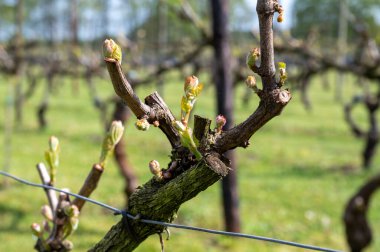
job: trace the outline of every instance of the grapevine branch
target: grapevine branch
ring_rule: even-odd
[[[280,113],[291,98],[289,91],[281,89],[281,85],[276,81],[274,64],[272,19],[275,11],[274,4],[278,1],[270,0],[259,0],[257,4],[257,10],[259,14],[261,37],[261,50],[262,56],[259,74],[263,80],[263,89],[258,93],[261,101],[259,106],[247,120],[233,128],[216,136],[214,131],[209,128],[211,121],[200,117],[196,117],[194,133],[200,144],[199,149],[203,158],[198,161],[191,158],[192,154],[182,146],[178,132],[172,125],[175,118],[161,97],[156,92],[145,99],[145,104],[140,100],[123,74],[119,61],[107,58],[105,60],[115,91],[131,109],[137,118],[144,118],[150,123],[155,125],[158,120],[160,129],[165,133],[173,148],[171,161],[167,167],[177,166],[176,170],[180,171],[173,178],[160,180],[153,178],[135,191],[131,196],[128,203],[128,212],[134,215],[138,214],[143,218],[172,222],[181,204],[190,199],[213,184],[228,173],[229,169],[221,155],[228,150],[241,146],[245,146],[251,136],[268,121]],[[112,228],[100,242],[93,247],[91,251],[107,251],[111,250],[124,251],[131,251],[149,236],[163,231],[163,227],[132,221],[127,224],[122,220]]]

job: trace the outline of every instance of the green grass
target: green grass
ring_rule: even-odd
[[[315,79],[310,93],[314,109],[307,113],[300,102],[299,93],[294,92],[294,98],[279,117],[275,118],[253,136],[249,149],[237,149],[237,155],[242,232],[338,249],[347,250],[341,218],[343,209],[348,199],[362,184],[379,170],[380,159],[378,154],[371,170],[363,173],[360,168],[360,154],[363,143],[355,139],[344,122],[341,105],[334,100],[333,90],[324,91],[319,79]],[[56,186],[69,188],[74,192],[78,191],[91,166],[98,159],[102,134],[102,126],[99,115],[92,105],[86,86],[82,84],[78,93],[73,95],[71,81],[67,79],[61,83],[51,101],[51,108],[48,113],[49,127],[44,131],[38,130],[35,115],[35,110],[43,92],[42,82],[38,87],[36,95],[25,104],[24,123],[17,126],[12,135],[11,173],[34,182],[40,182],[34,165],[42,160],[50,134],[59,137],[61,144],[61,159]],[[41,222],[40,208],[46,201],[44,191],[9,181],[9,186],[0,190],[0,251],[31,251],[34,243],[31,236],[30,227],[31,222]],[[171,229],[171,239],[165,245],[168,251],[302,251],[294,248],[257,241],[224,237],[189,231]],[[141,183],[151,177],[147,166],[150,159],[157,159],[162,165],[168,161],[170,146],[158,129],[152,128],[147,132],[136,131],[132,119],[127,123],[125,136],[128,146],[127,152]],[[223,229],[220,189],[220,184],[216,184],[191,201],[184,204],[178,214],[177,223],[216,229]],[[78,230],[70,239],[74,242],[75,251],[86,251],[91,245],[100,240],[109,228],[120,219],[104,209],[88,204],[83,209]],[[123,183],[114,163],[110,162],[95,193],[91,197],[120,208],[124,205],[122,192]],[[175,114],[179,114],[179,104],[183,78],[173,74],[166,78],[164,97]],[[380,251],[380,225],[380,192],[373,197],[369,214],[375,239],[369,251]],[[241,102],[245,87],[241,86],[236,90],[235,119],[239,123],[257,107],[258,98],[252,95],[250,104],[246,105]],[[214,118],[214,90],[210,86],[199,98],[196,109],[197,114]],[[158,236],[152,236],[135,251],[160,251]],[[1,110],[4,111],[9,79],[0,75]],[[96,84],[102,97],[108,97],[113,91],[108,81],[98,80]],[[137,89],[139,96],[144,97],[154,90],[154,85]],[[354,113],[365,126],[365,113],[359,109]],[[4,138],[4,117],[0,117],[0,139]],[[345,89],[346,95],[356,92],[349,84]],[[0,154],[0,163],[4,162],[4,154]],[[208,78],[201,77],[207,87]],[[4,151],[4,140],[0,145]],[[352,170],[342,169],[353,166]]]

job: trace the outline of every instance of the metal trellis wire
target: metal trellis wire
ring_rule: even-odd
[[[0,175],[6,176],[26,185],[52,190],[70,195],[76,197],[112,211],[116,215],[120,214],[134,220],[138,220],[140,222],[148,224],[160,225],[165,227],[169,227],[195,231],[227,236],[258,240],[290,246],[307,249],[309,250],[329,252],[341,252],[337,250],[310,245],[293,242],[279,239],[261,236],[232,232],[223,231],[203,228],[171,223],[164,222],[153,220],[145,219],[141,219],[136,216],[134,216],[125,211],[86,197],[51,186],[35,183],[25,180],[15,176],[4,171],[0,171]]]

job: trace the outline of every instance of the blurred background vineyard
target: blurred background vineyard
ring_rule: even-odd
[[[0,0],[0,106],[2,115],[0,119],[0,169],[31,181],[40,182],[35,165],[43,160],[49,136],[54,135],[61,141],[61,157],[56,186],[77,192],[91,167],[98,160],[102,138],[118,103],[102,58],[101,46],[104,38],[112,38],[123,47],[123,69],[142,99],[157,89],[177,117],[180,113],[180,103],[184,77],[195,73],[204,85],[204,91],[199,98],[194,113],[213,119],[216,115],[216,93],[212,72],[212,50],[209,40],[211,29],[209,1],[151,0],[106,1],[102,0]],[[368,114],[368,100],[379,99],[380,61],[375,57],[380,43],[380,3],[375,0],[293,0],[281,1],[285,9],[285,23],[274,23],[276,61],[286,61],[289,80],[286,85],[293,93],[293,98],[281,115],[273,120],[254,136],[248,149],[236,149],[236,161],[240,207],[241,232],[344,250],[348,250],[342,218],[346,204],[364,183],[380,172],[380,156],[375,152],[366,166],[362,152],[369,139],[354,137],[351,126],[347,121],[347,104],[355,105],[350,114],[364,134],[377,130],[368,118],[379,113]],[[253,112],[260,99],[243,84],[245,77],[250,74],[244,59],[251,48],[258,46],[258,24],[254,1],[242,0],[229,0],[229,26],[234,88],[234,123],[238,124]],[[0,177],[0,251],[31,251],[34,245],[29,224],[40,220],[40,208],[46,201],[43,190],[31,188]],[[134,128],[135,119],[132,115],[125,120],[125,153],[140,185],[151,178],[148,167],[149,160],[155,159],[166,165],[171,146],[155,127],[144,133]],[[165,242],[167,251],[303,251],[257,241],[219,237],[207,234],[171,229],[171,241]],[[224,230],[220,185],[214,185],[193,200],[184,204],[178,213],[177,223]],[[71,238],[75,246],[74,251],[85,251],[102,238],[112,225],[120,218],[101,208],[89,204],[83,209],[78,229]],[[125,207],[125,181],[113,160],[107,167],[93,198],[119,208]],[[373,195],[367,218],[373,230],[373,242],[366,251],[380,251],[380,193]],[[158,237],[152,236],[135,251],[159,251],[160,246]]]

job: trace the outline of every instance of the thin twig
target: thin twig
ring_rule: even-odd
[[[42,163],[38,163],[36,167],[40,176],[40,178],[42,182],[42,184],[46,185],[50,185],[50,177],[48,172],[44,164]],[[47,189],[45,187],[45,192],[51,209],[53,213],[55,212],[57,207],[58,201],[56,194],[53,190]]]
[[[98,164],[94,164],[83,185],[79,192],[79,195],[81,195],[85,197],[89,197],[96,188],[99,181],[104,170],[105,169]],[[75,198],[72,204],[77,206],[80,212],[82,208],[86,201],[81,198]]]

